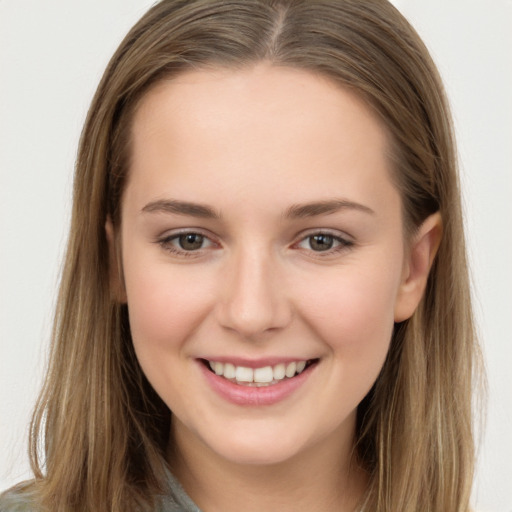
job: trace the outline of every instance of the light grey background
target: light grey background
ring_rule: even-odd
[[[153,2],[149,0],[0,0],[0,490],[29,476],[26,452],[27,425],[42,376],[60,263],[65,242],[70,205],[71,176],[78,137],[90,99],[109,58],[128,29]],[[487,428],[483,439],[474,494],[477,511],[512,512],[512,382],[507,376],[512,368],[512,206],[512,0],[394,0],[422,35],[440,68],[452,103],[458,136],[477,313],[489,376],[489,399]]]

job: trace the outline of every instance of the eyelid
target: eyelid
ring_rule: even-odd
[[[155,242],[164,250],[179,257],[200,257],[213,248],[216,249],[222,247],[217,238],[210,232],[201,228],[190,227],[167,231],[156,238]],[[356,244],[353,237],[344,232],[338,230],[327,228],[317,228],[304,231],[296,236],[290,248],[302,250],[317,258],[325,258],[350,249]],[[184,234],[198,234],[208,241],[208,246],[195,250],[184,250],[170,244]],[[339,243],[335,247],[322,251],[315,251],[312,249],[303,248],[299,247],[299,244],[316,235],[326,235],[331,237]]]
[[[322,258],[335,255],[336,254],[351,249],[355,244],[353,237],[344,232],[337,230],[326,228],[325,229],[317,228],[301,232],[296,238],[296,241],[292,244],[292,248],[297,248],[306,251],[315,257]],[[326,235],[331,237],[339,243],[336,247],[323,251],[314,251],[313,249],[309,249],[298,247],[301,243],[305,241],[309,238],[316,235]]]
[[[219,248],[220,244],[212,234],[200,228],[191,227],[189,228],[182,228],[165,232],[157,237],[155,241],[159,245],[166,251],[177,256],[190,257],[198,257],[204,255],[204,253],[212,248]],[[195,250],[183,250],[170,244],[182,235],[186,235],[187,234],[196,234],[201,236],[209,242],[209,246]]]
[[[311,228],[302,231],[295,236],[296,241],[301,241],[306,238],[316,235],[328,235],[334,238],[342,240],[348,242],[355,243],[354,237],[345,231],[342,231],[338,229],[328,228]]]

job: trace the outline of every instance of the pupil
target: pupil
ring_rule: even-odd
[[[331,249],[333,245],[333,237],[329,235],[313,235],[310,240],[310,245],[313,250],[320,251],[325,251]]]
[[[199,234],[193,233],[188,233],[183,235],[180,235],[179,239],[179,243],[182,249],[187,250],[193,250],[198,249],[202,246],[203,242],[203,236]]]

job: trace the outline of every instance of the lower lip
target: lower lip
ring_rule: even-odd
[[[200,360],[199,365],[210,387],[220,396],[227,401],[237,405],[250,406],[259,406],[272,405],[281,402],[293,393],[304,384],[318,364],[313,364],[308,367],[300,374],[292,378],[285,379],[276,384],[259,387],[248,386],[237,384],[217,375],[209,370]]]

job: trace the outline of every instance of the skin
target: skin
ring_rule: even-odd
[[[207,70],[189,72],[156,85],[142,100],[134,116],[132,135],[132,161],[123,198],[120,237],[115,237],[111,221],[106,222],[112,253],[120,248],[124,282],[113,281],[121,300],[128,303],[134,346],[143,371],[173,413],[170,456],[172,468],[193,500],[205,511],[297,510],[298,499],[303,510],[353,510],[365,489],[366,474],[350,463],[357,407],[375,381],[387,355],[394,323],[410,317],[419,302],[442,231],[438,214],[428,218],[408,244],[404,239],[400,196],[390,178],[385,129],[365,104],[351,93],[312,73],[262,64],[242,70]],[[280,403],[264,406],[241,406],[228,402],[210,389],[197,360],[223,357],[319,359],[304,384]],[[322,212],[317,209],[304,216],[289,215],[294,206],[335,201],[346,206]],[[198,250],[183,250],[176,235],[184,232],[204,235],[203,244]],[[169,207],[169,200],[206,205],[216,217],[205,217],[201,211]],[[325,251],[315,250],[313,234],[333,235],[333,246]]]

